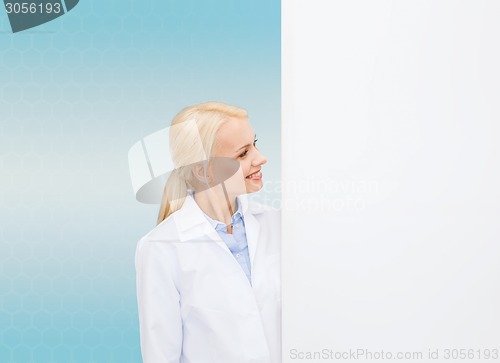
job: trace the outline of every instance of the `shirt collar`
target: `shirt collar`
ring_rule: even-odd
[[[231,224],[233,225],[237,223],[241,220],[244,222],[244,211],[246,208],[246,200],[240,196],[237,196],[236,199],[237,209],[234,213],[231,218]],[[226,225],[222,221],[215,220],[210,217],[202,211],[203,214],[212,226],[212,227],[218,231],[226,231],[227,229]],[[194,193],[190,191],[190,195],[194,197]]]

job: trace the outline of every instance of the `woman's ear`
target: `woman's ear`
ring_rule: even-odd
[[[206,162],[202,162],[193,166],[193,175],[196,181],[204,185],[210,184],[212,181],[212,179],[209,172],[207,167]]]

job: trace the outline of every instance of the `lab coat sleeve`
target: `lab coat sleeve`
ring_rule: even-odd
[[[142,238],[138,244],[135,257],[137,294],[140,329],[141,350],[144,363],[179,363],[182,349],[182,322],[180,310],[180,295],[175,283],[176,277],[174,271],[175,262],[171,252],[165,242],[149,241]]]

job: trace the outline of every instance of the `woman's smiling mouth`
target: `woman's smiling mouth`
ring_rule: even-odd
[[[246,179],[248,179],[257,180],[262,178],[262,174],[260,170],[259,168],[259,170],[247,176]]]

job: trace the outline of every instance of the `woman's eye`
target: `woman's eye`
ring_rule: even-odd
[[[242,158],[246,156],[248,152],[248,149],[246,150],[241,154],[238,156]],[[255,147],[258,140],[259,139],[254,139],[253,144],[254,148]]]

